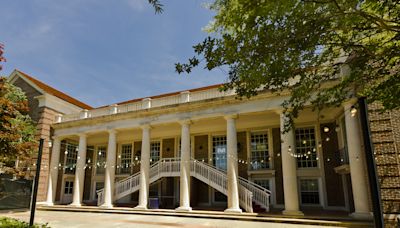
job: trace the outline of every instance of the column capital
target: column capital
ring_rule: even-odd
[[[51,140],[54,140],[52,141],[57,140],[62,141],[64,137],[62,136],[57,136],[55,135],[51,137]]]
[[[235,114],[225,114],[224,117],[225,120],[237,119],[238,118],[238,114],[234,113]]]
[[[117,130],[115,129],[107,129],[107,132],[110,134],[116,134],[117,132]]]
[[[140,128],[143,130],[149,130],[153,127],[148,123],[144,123],[140,125]]]
[[[185,125],[189,125],[193,123],[194,122],[190,119],[184,119],[177,121],[180,123],[178,124]]]
[[[350,107],[356,104],[357,102],[357,98],[351,98],[347,100],[342,103],[342,105],[345,109]]]
[[[80,138],[82,137],[86,138],[87,137],[87,133],[83,132],[81,132],[77,134]]]

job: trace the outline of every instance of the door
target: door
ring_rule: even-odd
[[[73,189],[74,182],[71,180],[66,180],[64,183],[64,189],[62,201],[63,204],[67,204],[72,203]]]

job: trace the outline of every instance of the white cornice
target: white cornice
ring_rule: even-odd
[[[39,107],[45,107],[50,108],[60,113],[65,114],[69,114],[79,112],[83,109],[50,94],[46,93],[45,94],[38,96],[34,97],[39,101]]]

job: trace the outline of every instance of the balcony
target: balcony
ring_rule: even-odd
[[[97,108],[90,110],[82,110],[81,112],[64,115],[58,115],[56,118],[56,123],[60,123],[96,117],[114,115],[120,113],[124,113],[131,112],[172,105],[194,102],[235,95],[234,91],[229,91],[223,92],[219,90],[219,86],[214,86],[210,88],[199,89],[195,89],[191,91],[186,91],[151,97],[136,100],[126,103],[118,105],[116,104],[110,106]]]

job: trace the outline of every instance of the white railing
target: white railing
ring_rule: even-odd
[[[150,108],[159,107],[178,104],[190,102],[194,102],[204,100],[222,97],[235,95],[235,92],[233,90],[225,92],[220,92],[218,88],[210,88],[210,89],[191,92],[187,91],[183,92],[179,94],[174,94],[162,97],[154,98],[146,98],[130,103],[119,105],[115,105],[88,110],[84,110],[79,113],[76,113],[64,115],[56,122],[64,122],[77,120],[82,119],[91,118],[110,115],[118,113],[123,113],[135,111],[142,110]],[[81,114],[84,112],[84,115]]]
[[[198,179],[209,185],[220,192],[227,195],[227,177],[225,173],[219,170],[214,167],[202,162],[196,160],[192,160],[191,165],[191,175],[195,176]],[[252,213],[253,212],[252,201],[252,192],[247,189],[243,186],[239,184],[239,204],[243,207],[245,211]]]
[[[262,187],[263,186],[258,185],[253,182],[241,177],[239,177],[239,181],[240,185],[245,187],[247,189],[252,192],[253,196],[253,200],[266,210],[268,213],[269,209],[269,204],[271,191]]]
[[[97,205],[99,206],[103,204],[104,202],[104,188],[96,191],[97,195],[98,198],[96,199],[98,200]]]
[[[227,195],[227,177],[225,172],[214,167],[206,163],[191,159],[190,175],[207,184],[223,194]],[[253,212],[252,203],[254,201],[269,211],[269,199],[271,192],[268,190],[246,179],[239,177],[239,197],[240,205],[246,212]],[[149,172],[149,182],[152,183],[163,177],[176,176],[180,176],[180,158],[165,158],[159,161],[158,161],[151,166]],[[114,200],[117,200],[138,190],[140,185],[140,172],[119,181],[115,184]],[[98,206],[102,205],[104,202],[104,189],[97,190],[98,198]]]

